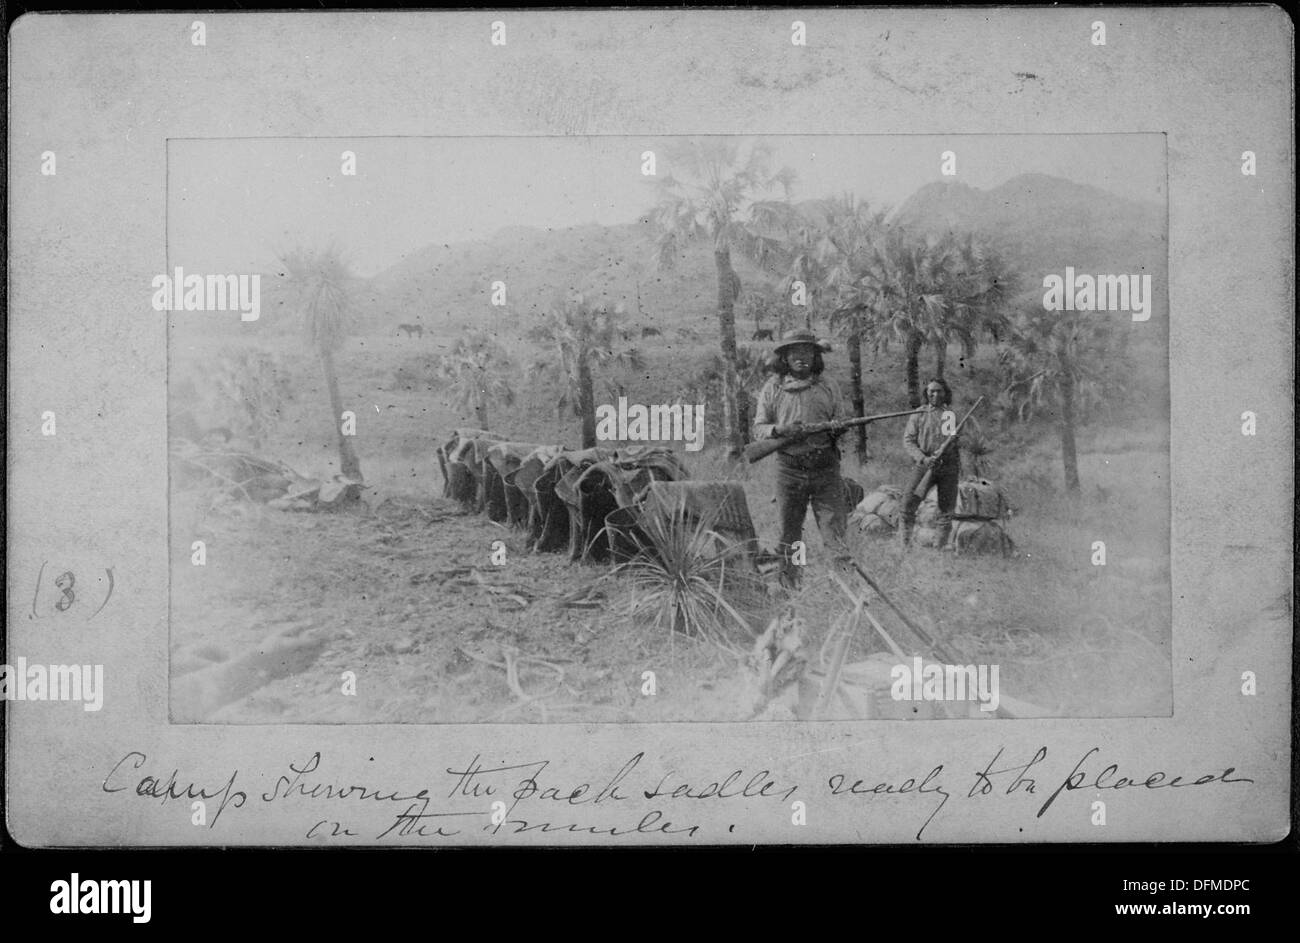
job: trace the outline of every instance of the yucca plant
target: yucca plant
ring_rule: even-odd
[[[704,639],[732,653],[744,654],[731,643],[739,634],[748,646],[755,634],[739,607],[749,595],[761,589],[744,545],[717,533],[710,519],[678,513],[644,516],[635,537],[641,549],[634,558],[616,567],[614,572],[628,577],[634,589],[631,613],[648,621],[655,629]]]

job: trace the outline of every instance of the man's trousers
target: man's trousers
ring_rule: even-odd
[[[792,562],[792,544],[802,539],[803,523],[810,503],[826,549],[832,558],[849,556],[846,538],[848,512],[838,450],[831,448],[795,456],[777,452],[777,495],[781,530],[778,551],[783,561],[783,581],[789,585],[797,584],[799,567]]]
[[[937,488],[938,510],[937,521],[939,546],[946,544],[956,504],[960,474],[960,460],[946,459],[935,465],[931,485]],[[924,498],[914,495],[915,489],[919,486],[928,469],[923,466],[917,466],[905,490],[901,519],[905,539],[909,540],[915,523],[916,513]]]

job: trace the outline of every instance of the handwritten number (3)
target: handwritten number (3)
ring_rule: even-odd
[[[62,591],[62,596],[55,604],[55,608],[60,612],[67,611],[76,599],[72,589],[76,579],[70,571],[66,571],[55,578],[55,586]]]

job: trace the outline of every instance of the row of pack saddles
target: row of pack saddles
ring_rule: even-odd
[[[713,530],[758,552],[758,540],[741,483],[692,481],[674,451],[661,445],[571,450],[559,445],[513,442],[487,430],[458,429],[436,450],[444,482],[443,497],[458,501],[467,512],[485,511],[490,520],[525,530],[530,552],[567,552],[574,561],[617,562],[629,559],[648,546],[644,524],[648,515],[681,516],[691,520],[708,520]],[[953,534],[954,550],[1011,554],[1011,543],[1001,525],[1008,515],[1005,499],[989,481],[963,481]],[[898,491],[885,487],[865,496],[860,485],[848,478],[844,479],[854,522],[865,532],[893,531],[897,525]],[[933,512],[923,506],[918,519],[923,527]]]

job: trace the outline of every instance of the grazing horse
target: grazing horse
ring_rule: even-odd
[[[399,332],[405,331],[408,336],[424,336],[424,327],[417,324],[404,324],[398,326]]]
[[[646,338],[652,336],[661,336],[661,332],[658,328],[652,327],[643,327],[641,333],[641,338]]]
[[[753,334],[751,339],[755,341],[766,340],[770,341],[774,340],[774,333],[772,329],[758,329]]]

